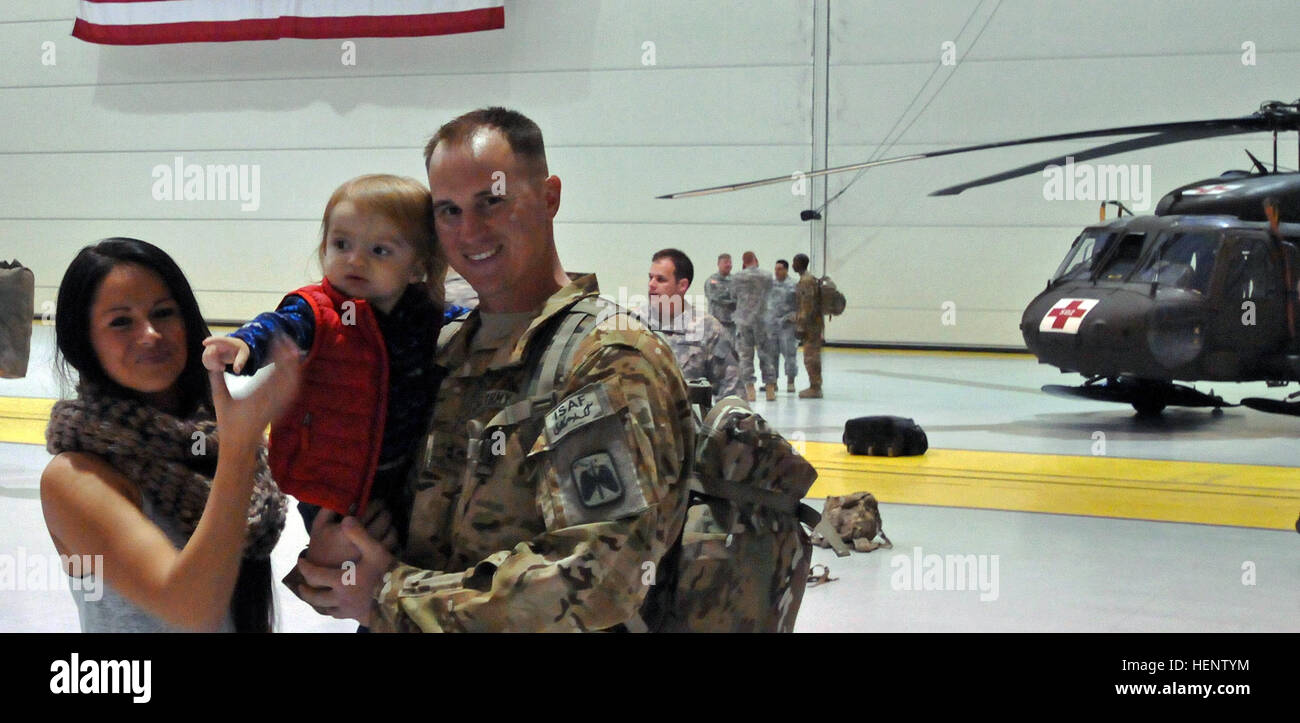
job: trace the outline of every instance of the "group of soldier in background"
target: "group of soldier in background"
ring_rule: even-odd
[[[672,347],[686,379],[706,378],[711,382],[716,399],[734,394],[755,402],[757,395],[753,362],[756,352],[767,401],[776,401],[780,368],[783,360],[787,392],[795,392],[798,342],[803,342],[810,387],[797,394],[801,398],[822,398],[820,352],[823,341],[823,322],[815,306],[816,280],[807,270],[809,258],[802,253],[794,257],[794,270],[801,275],[798,283],[789,277],[790,264],[783,259],[776,262],[774,273],[761,268],[753,251],[744,252],[742,270],[733,274],[730,253],[718,256],[718,271],[707,279],[705,291],[709,313],[693,308],[685,299],[694,277],[693,262],[678,249],[663,249],[653,256],[649,276],[649,325],[662,333]]]

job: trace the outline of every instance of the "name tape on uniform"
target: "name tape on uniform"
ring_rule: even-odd
[[[614,408],[603,385],[595,382],[562,400],[545,418],[545,430],[548,441],[553,444],[569,433],[614,413]]]

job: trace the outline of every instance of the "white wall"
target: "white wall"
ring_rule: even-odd
[[[937,66],[917,109],[949,75],[943,89],[885,157],[1030,136],[1117,126],[1247,115],[1268,99],[1294,100],[1300,93],[1295,73],[1300,64],[1300,5],[1293,2],[1141,2],[1050,0],[966,0],[922,3],[832,1],[830,163],[836,165],[869,159]],[[1081,227],[1097,220],[1097,202],[1044,200],[1041,174],[946,197],[928,197],[933,190],[1094,145],[1085,141],[977,153],[870,170],[828,212],[828,271],[850,289],[848,313],[828,325],[829,339],[965,345],[1023,345],[1017,328],[1024,305],[1041,290]],[[1095,162],[1150,165],[1154,200],[1172,187],[1250,165],[1241,149],[1248,144],[1261,159],[1272,150],[1268,137],[1237,136],[1125,154]],[[1281,145],[1281,164],[1296,167],[1296,139],[1291,133]],[[940,66],[943,42],[956,42],[957,65]],[[957,325],[943,326],[941,309],[946,300],[955,303]],[[1254,42],[1256,65],[1244,65],[1242,44]],[[839,175],[831,184],[832,195],[848,179]],[[992,12],[992,18],[972,50],[971,44]]]
[[[362,172],[392,172],[422,177],[420,148],[438,124],[469,108],[492,104],[516,107],[537,120],[546,134],[551,167],[565,182],[556,238],[567,269],[599,271],[606,293],[643,293],[649,255],[663,245],[683,248],[706,276],[718,251],[756,250],[764,264],[808,250],[849,296],[850,311],[827,327],[831,340],[1017,346],[1019,311],[1041,287],[1080,228],[1096,218],[1096,203],[1043,200],[1041,176],[943,198],[928,198],[929,191],[989,172],[1087,147],[1085,143],[986,153],[872,170],[826,211],[826,258],[822,259],[820,231],[797,218],[809,202],[782,186],[698,199],[658,201],[660,193],[806,169],[813,154],[813,3],[796,1],[562,0],[506,3],[506,30],[442,38],[357,40],[357,66],[342,66],[339,40],[126,47],[95,47],[69,37],[73,0],[34,0],[0,4],[0,118],[0,161],[8,171],[0,201],[0,257],[19,257],[37,272],[38,306],[52,300],[65,266],[78,248],[102,236],[133,235],[164,246],[187,271],[209,318],[242,319],[274,304],[284,292],[317,277],[313,254],[322,206],[335,185]],[[1079,3],[1069,0],[830,1],[829,157],[833,165],[868,158],[940,62],[941,42],[956,41],[958,63],[934,74],[928,89],[953,76],[887,156],[1007,138],[1126,124],[1243,115],[1267,98],[1295,99],[1300,7],[1290,2]],[[261,207],[242,212],[237,201],[169,202],[152,198],[152,169],[180,157],[187,163],[259,165]],[[1244,166],[1245,136],[1138,153],[1112,162],[1151,164],[1155,195],[1175,185]],[[957,325],[940,324],[943,302],[956,304]],[[1241,44],[1256,43],[1257,65],[1243,66]],[[41,64],[45,41],[56,44],[56,65]],[[1287,138],[1282,163],[1295,166],[1295,140]],[[644,65],[647,43],[653,43],[655,65]],[[1269,145],[1257,138],[1248,143],[1261,156]],[[969,57],[968,46],[997,6]],[[830,181],[832,194],[848,179]]]

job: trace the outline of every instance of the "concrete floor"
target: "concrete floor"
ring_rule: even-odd
[[[895,547],[841,558],[818,548],[813,556],[839,580],[808,588],[797,624],[800,632],[859,631],[1300,631],[1300,537],[1295,531],[1073,515],[893,503],[881,504],[882,521]],[[1300,420],[1235,408],[1216,416],[1205,410],[1172,410],[1156,421],[1136,420],[1130,407],[1050,397],[1037,390],[1042,384],[1077,383],[1026,356],[828,350],[824,355],[826,399],[801,401],[782,391],[777,402],[758,402],[755,408],[790,438],[838,443],[846,418],[875,414],[911,416],[926,429],[932,449],[981,450],[1059,455],[1092,455],[1100,431],[1109,457],[1130,458],[1136,467],[1150,459],[1300,467]],[[37,445],[0,443],[0,554],[54,554],[41,515],[36,483],[49,456]],[[0,631],[77,631],[76,612],[66,588],[52,582],[47,590],[0,590]],[[37,326],[29,378],[0,381],[0,397],[55,397],[58,389],[49,372],[52,329]],[[281,631],[351,631],[355,624],[320,617],[287,592],[277,591]],[[278,576],[287,571],[307,538],[299,520],[293,515],[272,560]],[[1289,390],[1253,385],[1213,385],[1230,402],[1245,396],[1283,397]],[[1299,476],[1281,494],[1281,504],[1300,509]]]

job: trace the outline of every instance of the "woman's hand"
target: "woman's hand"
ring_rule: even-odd
[[[301,354],[295,345],[285,337],[277,337],[272,346],[271,359],[275,367],[246,398],[236,399],[231,396],[225,381],[223,370],[208,368],[209,376],[218,429],[224,443],[255,445],[261,441],[263,431],[286,411],[296,396],[301,379]]]

